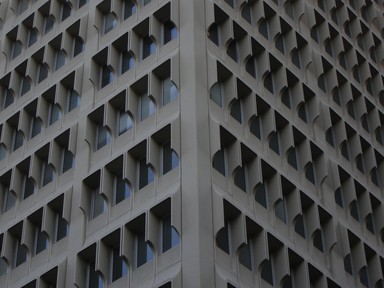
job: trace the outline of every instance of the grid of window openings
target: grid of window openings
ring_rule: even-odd
[[[383,143],[384,121],[383,24],[383,1],[269,1],[253,0],[245,1],[225,0],[210,2],[210,20],[207,24],[208,68],[213,74],[208,83],[209,107],[211,121],[210,132],[216,136],[211,142],[213,188],[215,253],[217,287],[384,287],[384,218],[384,148]]]
[[[181,168],[190,165],[183,162],[182,100],[181,72],[191,67],[182,67],[179,29],[191,19],[178,20],[188,0],[1,0],[0,8],[0,286],[12,288],[59,287],[101,288],[108,287],[183,287],[182,264],[186,260],[182,224],[182,194]],[[199,0],[204,7],[205,22],[195,23],[194,30],[207,36],[201,48],[207,50],[203,68],[209,71],[206,86],[207,121],[210,164],[206,169],[210,177],[212,206],[212,219],[204,219],[212,228],[211,243],[198,243],[211,247],[213,284],[220,288],[283,287],[384,287],[384,49],[383,45],[384,5],[383,0]]]
[[[178,13],[178,1],[140,0],[4,0],[0,4],[0,68],[0,180],[0,286],[29,288],[42,287],[140,287],[179,287],[180,280],[173,267],[180,264],[181,254],[180,187],[180,127],[178,115],[179,97]],[[150,285],[137,275],[161,275],[156,282],[150,277]]]

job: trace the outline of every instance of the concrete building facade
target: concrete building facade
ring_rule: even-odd
[[[206,288],[297,287],[384,287],[384,15],[384,3],[380,0],[94,0],[2,0],[0,4],[0,211],[0,287],[19,288],[76,287],[80,288],[125,287],[145,288],[194,287]]]

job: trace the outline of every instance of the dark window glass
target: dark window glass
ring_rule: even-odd
[[[111,68],[107,65],[103,65],[101,71],[101,88],[105,87],[106,86],[112,82],[114,78],[113,72]]]
[[[230,254],[230,250],[229,235],[228,221],[226,221],[225,224],[225,226],[219,230],[216,236],[216,245],[222,250],[228,254]]]
[[[105,126],[98,126],[97,132],[97,136],[96,149],[97,150],[103,147],[108,144],[109,144],[110,140],[110,133],[107,127]]]
[[[139,189],[140,189],[146,186],[154,181],[154,174],[152,169],[149,164],[146,163],[146,158],[144,158],[139,161]]]
[[[81,53],[84,49],[84,43],[83,39],[79,36],[76,36],[74,39],[73,56],[74,57]]]
[[[23,142],[24,138],[22,133],[19,129],[18,131],[14,131],[13,147],[13,151],[17,150],[19,148],[23,145]]]
[[[238,167],[235,172],[234,179],[234,184],[243,191],[246,192],[247,190],[246,172],[246,169],[243,165],[242,167]]]
[[[35,255],[38,254],[46,249],[48,244],[48,238],[46,234],[46,233],[41,231],[41,226],[37,226],[36,229],[35,250]]]
[[[253,24],[252,23],[251,8],[249,4],[247,3],[245,4],[244,4],[242,9],[241,11],[241,15],[249,24]]]
[[[264,207],[267,208],[267,196],[266,191],[265,184],[261,183],[263,184],[258,185],[256,189],[255,196],[255,200]]]
[[[137,8],[135,2],[132,0],[125,0],[124,3],[123,18],[124,20],[128,18],[134,14],[136,13]]]
[[[240,123],[242,123],[242,113],[241,100],[239,99],[235,99],[234,101],[233,99],[230,109],[230,114],[234,119]]]
[[[178,97],[178,92],[177,88],[173,82],[171,81],[170,76],[162,81],[162,105],[164,106],[173,101]]]
[[[248,243],[241,246],[241,247],[239,250],[239,262],[243,265],[250,270],[252,270],[252,265],[251,250],[250,239],[248,239]]]
[[[10,89],[6,89],[5,91],[4,102],[4,106],[3,104],[4,109],[11,105],[14,101],[14,97],[12,91]]]
[[[104,16],[104,33],[107,33],[115,28],[117,24],[117,20],[115,15],[113,13],[109,13]]]
[[[126,50],[122,52],[121,57],[121,68],[120,73],[122,74],[131,69],[134,67],[135,61],[134,57],[131,54],[131,53]]]
[[[67,236],[69,232],[69,227],[68,223],[62,216],[62,211],[59,211],[56,215],[56,241],[59,241]]]
[[[25,262],[26,262],[28,253],[26,247],[20,244],[20,240],[19,239],[16,241],[15,254],[16,254],[15,261],[15,267],[17,267]]]
[[[164,144],[162,148],[162,171],[163,175],[167,173],[178,166],[179,163],[178,162],[179,160],[177,155],[171,148],[170,142],[168,142]]]
[[[211,87],[210,92],[210,99],[214,101],[218,106],[222,107],[223,97],[222,88],[220,83],[216,83]]]
[[[75,159],[73,153],[69,151],[69,150],[65,148],[63,151],[62,169],[62,173],[66,172],[67,171],[73,167],[74,167],[74,161]]]
[[[28,77],[26,76],[24,76],[21,81],[22,82],[21,85],[21,91],[20,95],[22,96],[28,92],[31,88],[31,83]]]
[[[265,260],[263,264],[262,265],[261,274],[261,278],[271,285],[273,286],[274,284],[273,274],[272,269],[272,265],[271,260]]]
[[[55,176],[55,172],[53,167],[52,165],[45,162],[43,166],[43,171],[42,186],[44,186],[53,181]]]
[[[80,97],[78,93],[74,90],[72,88],[69,92],[68,104],[68,108],[67,111],[69,112],[76,108],[80,105]]]
[[[153,54],[156,52],[156,46],[155,42],[151,39],[151,37],[147,35],[148,36],[143,37],[142,42],[142,59],[144,59]]]
[[[31,139],[37,135],[41,132],[41,120],[37,117],[33,117],[31,125]]]
[[[163,38],[164,44],[166,44],[177,37],[177,29],[173,22],[169,20],[163,24],[164,26],[164,33]]]
[[[237,62],[238,60],[238,51],[237,42],[234,40],[232,40],[228,45],[227,49],[227,53],[229,57],[233,59],[233,60]]]
[[[131,191],[130,187],[126,180],[124,179],[123,178],[122,172],[120,172],[115,178],[115,204],[116,204],[130,197]]]
[[[179,244],[180,241],[179,236],[177,232],[171,224],[171,216],[169,215],[162,219],[162,252],[165,252]]]
[[[224,150],[220,150],[216,152],[213,158],[213,168],[215,169],[219,172],[224,176],[226,175],[225,161],[225,157]]]
[[[28,47],[32,46],[37,40],[38,36],[38,34],[35,28],[31,28],[33,29],[29,30],[29,36],[28,43]]]
[[[144,232],[142,232],[137,234],[137,243],[136,247],[137,251],[136,266],[139,267],[148,262],[152,260],[153,256],[152,250],[151,249],[149,245],[145,240],[145,236]]]
[[[33,180],[29,177],[26,177],[24,181],[24,188],[23,199],[25,199],[32,195],[34,193],[35,187]]]
[[[132,124],[132,119],[129,115],[128,112],[123,111],[119,111],[118,116],[118,135],[120,135],[132,128],[133,122]]]
[[[48,77],[48,69],[46,65],[42,64],[39,65],[38,79],[38,83],[42,82],[42,81]]]
[[[46,35],[49,31],[51,31],[54,25],[54,19],[52,15],[49,15],[45,17],[45,27],[44,31]]]
[[[128,274],[128,267],[126,262],[120,255],[120,248],[121,247],[117,246],[112,250],[112,282],[116,281],[116,280],[121,278]]]
[[[71,13],[71,6],[69,2],[64,2],[66,3],[63,3],[62,9],[61,20],[63,21],[69,17]]]

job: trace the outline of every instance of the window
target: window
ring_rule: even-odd
[[[4,109],[11,105],[14,101],[14,97],[12,92],[9,88],[7,89],[6,89],[4,94],[5,94],[4,98],[3,102],[4,101],[3,105]]]
[[[243,164],[243,166],[239,166],[236,170],[234,176],[234,184],[244,192],[247,192],[247,169],[246,165]]]
[[[32,195],[33,195],[35,189],[35,185],[32,179],[32,178],[25,176],[24,179],[23,199],[26,199]]]
[[[17,56],[21,54],[23,46],[22,46],[21,42],[17,40],[18,41],[13,42],[12,51],[12,59],[16,58]]]
[[[29,0],[20,0],[19,3],[18,9],[18,13],[19,15],[21,14],[29,8]]]
[[[46,233],[41,230],[42,229],[41,225],[39,225],[35,227],[35,247],[34,245],[35,251],[34,249],[36,255],[43,251],[47,248],[48,242],[48,238]]]
[[[251,239],[248,238],[247,244],[244,244],[240,247],[239,252],[239,260],[240,264],[241,264],[250,270],[252,270],[252,260],[251,255],[253,255],[252,250],[253,250],[251,244]]]
[[[37,40],[38,36],[37,30],[35,28],[31,28],[29,31],[28,42],[28,47],[32,46]]]
[[[132,119],[127,111],[118,111],[118,135],[120,135],[132,128]]]
[[[123,18],[124,20],[135,14],[137,9],[135,2],[132,0],[126,0],[124,1],[123,10]]]
[[[274,283],[272,268],[272,263],[270,259],[268,259],[263,262],[261,270],[261,278],[271,285],[272,285],[273,287]]]
[[[33,117],[31,120],[31,126],[30,131],[31,131],[30,136],[31,140],[33,138],[41,132],[41,122],[40,118],[36,117]]]
[[[139,97],[138,105],[139,105],[139,118],[142,122],[144,120],[155,113],[155,106],[153,102],[146,92]]]
[[[233,40],[228,44],[227,49],[227,55],[231,58],[236,62],[238,61],[238,51],[237,42],[234,40]]]
[[[107,127],[105,126],[100,126],[100,124],[97,128],[97,135],[96,150],[100,149],[106,145],[110,143],[110,133]]]
[[[215,23],[214,23],[209,27],[208,34],[208,38],[214,43],[218,46],[219,46],[219,28],[217,24]]]
[[[5,159],[5,158],[7,154],[7,149],[4,144],[0,144],[0,161],[4,159]]]
[[[162,81],[162,105],[164,106],[173,101],[178,97],[178,93],[177,88],[173,82],[171,81],[170,77],[168,77]]]
[[[54,180],[55,176],[55,171],[53,166],[47,162],[43,162],[42,169],[42,187],[46,186],[46,185]]]
[[[123,74],[127,71],[133,68],[135,63],[135,60],[131,53],[126,50],[121,53],[121,68],[120,73]]]
[[[21,89],[20,96],[22,96],[28,92],[31,88],[31,82],[29,78],[30,77],[24,76],[21,79]]]
[[[115,176],[114,192],[114,203],[117,204],[126,199],[129,197],[130,197],[131,191],[130,185],[128,183],[123,177],[123,175],[121,171],[119,174]]]
[[[226,172],[225,155],[224,150],[220,150],[216,152],[213,158],[213,165],[212,163],[213,168],[219,172],[224,176],[226,176]]]
[[[230,229],[228,220],[227,222],[226,220],[225,223],[224,227],[219,230],[216,236],[216,244],[219,248],[225,252],[225,253],[230,254],[230,240],[229,235],[230,237],[230,233],[229,229]]]
[[[101,88],[105,87],[106,86],[112,82],[114,78],[114,75],[112,69],[107,65],[103,65],[101,69]]]
[[[179,159],[176,153],[171,148],[171,144],[169,141],[162,145],[162,173],[163,175],[176,168],[179,164]]]
[[[81,53],[84,49],[84,43],[83,39],[79,36],[75,36],[74,40],[73,49],[73,57],[75,57]]]
[[[56,59],[55,70],[57,70],[66,64],[67,58],[66,52],[62,49],[58,51],[57,51],[56,55]]]
[[[143,231],[139,232],[136,236],[136,266],[137,268],[152,260],[153,258],[153,254],[152,250],[150,246],[145,240],[145,232]]]
[[[283,198],[278,200],[275,205],[275,216],[279,219],[284,223],[287,224],[287,216],[285,204],[285,199]]]
[[[38,83],[42,82],[42,81],[48,77],[48,69],[46,65],[42,63],[40,63],[38,70]]]
[[[8,265],[6,261],[2,258],[0,258],[0,277],[6,274],[7,274],[8,270]],[[1,249],[1,245],[0,247]]]
[[[175,25],[172,21],[168,20],[163,25],[163,42],[164,46],[166,44],[177,37],[177,29]]]
[[[25,246],[21,244],[21,240],[19,237],[15,242],[15,246],[14,250],[15,252],[14,267],[17,267],[27,261],[27,257],[28,253],[26,248]]]
[[[128,273],[128,267],[127,263],[120,254],[120,248],[121,247],[117,246],[112,249],[110,258],[111,256],[112,269],[111,282],[113,282],[122,277],[126,276]]]
[[[211,87],[210,92],[210,99],[215,102],[218,106],[222,107],[223,105],[223,95],[222,86],[220,83],[216,83]]]
[[[242,18],[246,20],[249,24],[252,24],[252,21],[251,8],[249,3],[245,3],[242,8],[241,13]]]
[[[255,194],[255,200],[265,208],[267,208],[268,203],[267,198],[267,193],[266,188],[264,183],[262,183],[257,186]]]
[[[150,0],[141,0],[142,7],[143,6],[144,6],[150,3],[152,1]]]
[[[56,242],[59,241],[64,238],[69,234],[69,227],[68,223],[62,216],[62,211],[57,211],[55,215],[55,228]]]
[[[3,211],[4,213],[8,211],[14,207],[15,207],[17,199],[15,193],[7,188],[8,189],[4,192],[3,203]]]
[[[78,0],[78,7],[80,8],[85,5],[87,4],[88,0]]]
[[[63,21],[69,17],[71,13],[71,6],[69,2],[67,1],[68,2],[64,2],[62,6],[61,17],[61,21]]]
[[[115,13],[110,12],[104,16],[104,32],[105,34],[112,30],[116,27],[117,23],[117,20],[115,15],[113,14]]]
[[[94,269],[96,269],[95,260],[92,260],[88,263],[87,268],[87,283],[86,287],[89,288],[103,288],[104,286],[103,278],[101,276],[99,272]]]
[[[64,148],[62,154],[62,173],[64,173],[70,169],[74,167],[75,159],[73,153],[66,148]]]
[[[91,192],[91,195],[90,211],[90,215],[89,215],[91,220],[94,219],[105,212],[107,209],[107,203],[103,196],[99,193],[99,189],[96,189]]]
[[[234,119],[240,123],[242,123],[242,103],[240,99],[237,98],[233,100],[230,107],[230,114]]]
[[[155,43],[149,35],[147,35],[143,37],[142,42],[142,59],[144,59],[153,54],[156,52],[156,45]]]
[[[50,104],[50,108],[49,115],[48,124],[51,125],[53,124],[61,118],[61,110],[60,106],[56,103],[52,104]]]
[[[13,141],[13,151],[17,150],[19,148],[23,145],[24,138],[23,134],[21,130],[14,130]]]
[[[78,93],[78,92],[73,89],[70,89],[68,93],[69,93],[68,100],[67,111],[69,112],[76,108],[80,105],[80,97]]]
[[[150,165],[146,163],[146,158],[142,158],[142,159],[138,161],[139,167],[139,176],[138,174],[139,182],[139,189],[141,189],[143,188],[154,181],[154,173]]]
[[[51,15],[47,15],[45,18],[44,33],[46,34],[52,30],[55,22],[54,19],[55,18]]]
[[[171,224],[171,215],[166,215],[162,220],[162,251],[163,253],[174,247],[178,245],[180,241],[179,235],[175,229]]]

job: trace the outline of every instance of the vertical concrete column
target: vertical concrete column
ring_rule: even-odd
[[[182,202],[182,282],[184,288],[189,287],[214,287],[214,264],[212,218],[211,177],[210,172],[209,125],[207,75],[206,37],[205,24],[205,0],[180,0],[180,79],[181,147]]]

